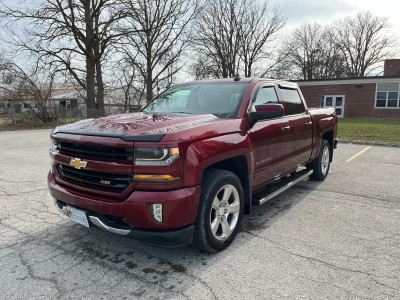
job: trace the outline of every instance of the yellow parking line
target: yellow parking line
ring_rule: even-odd
[[[352,160],[365,152],[373,146],[368,146],[362,150],[348,159],[347,158],[346,162],[350,162]]]

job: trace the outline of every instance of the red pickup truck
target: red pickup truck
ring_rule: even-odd
[[[57,208],[76,222],[88,227],[95,226],[114,233],[131,236],[151,245],[170,247],[176,247],[194,243],[201,249],[208,252],[215,252],[226,248],[236,237],[243,215],[250,213],[252,205],[261,205],[295,183],[308,177],[321,181],[327,176],[337,142],[336,136],[338,119],[334,108],[308,109],[298,86],[289,82],[257,78],[236,78],[199,81],[176,85],[158,96],[140,112],[85,120],[55,128],[52,133],[50,155],[53,162],[48,177],[49,188]]]

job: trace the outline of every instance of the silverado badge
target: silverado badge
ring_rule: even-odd
[[[87,164],[87,162],[86,161],[82,161],[78,158],[74,158],[76,159],[71,159],[70,164],[71,165],[75,167],[77,169],[85,168]]]

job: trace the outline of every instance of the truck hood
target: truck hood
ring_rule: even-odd
[[[221,119],[211,114],[195,115],[165,114],[131,113],[133,114],[124,114],[92,119],[88,119],[57,127],[55,132],[69,132],[79,134],[92,133],[98,135],[102,135],[106,136],[111,135],[115,136],[122,135],[136,136],[153,135],[165,135],[164,140],[184,140],[188,138],[200,137],[207,133],[213,135],[215,135],[234,131],[236,126],[232,127],[233,123],[238,123],[239,119]],[[226,126],[215,125],[216,122]]]

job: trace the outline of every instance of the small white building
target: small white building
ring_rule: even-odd
[[[78,92],[72,84],[57,84],[53,89],[51,96],[46,102],[46,106],[49,111],[57,113],[64,116],[86,116],[86,105],[85,100],[82,95]],[[12,86],[8,85],[2,85],[0,88],[0,114],[8,114],[25,113],[33,111],[37,112],[40,108],[38,106],[40,102],[28,95],[19,95],[17,98],[12,91]]]

